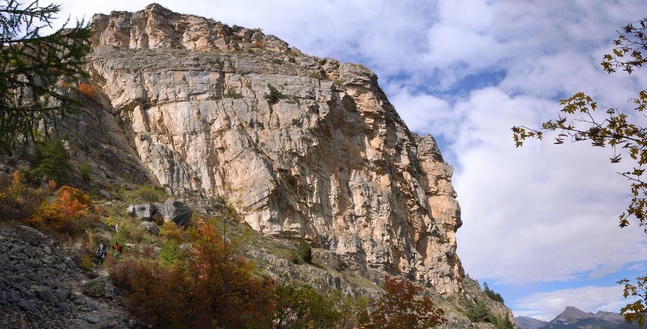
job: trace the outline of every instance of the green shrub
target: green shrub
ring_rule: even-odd
[[[163,189],[155,187],[151,185],[141,185],[136,190],[127,192],[127,199],[133,199],[129,201],[136,201],[134,200],[145,202],[163,202],[169,196]]]
[[[268,102],[270,105],[275,104],[280,100],[278,99],[283,99],[287,97],[284,95],[273,86],[269,84],[267,85],[270,91],[269,94],[265,94],[264,97]]]
[[[168,265],[173,264],[176,260],[180,260],[184,257],[182,251],[179,247],[178,243],[173,240],[170,240],[162,246],[159,253],[159,257],[163,260],[164,263]]]
[[[35,168],[27,175],[29,180],[35,183],[39,183],[43,181],[53,180],[61,185],[66,183],[67,179],[67,173],[70,172],[71,167],[69,163],[69,159],[62,138],[55,139],[45,139],[36,141],[35,146],[34,153],[32,157],[32,166]]]
[[[340,307],[344,300],[333,294],[328,294],[319,291],[309,285],[303,285],[292,283],[282,284],[276,287],[276,299],[277,301],[275,318],[276,328],[338,328],[340,323],[344,319],[346,310]]]
[[[302,264],[304,263],[308,264],[312,264],[312,250],[310,244],[306,241],[305,240],[301,240],[297,248],[297,251],[293,253],[292,257],[292,261],[296,264]]]
[[[78,267],[85,271],[90,271],[94,266],[95,265],[91,257],[87,254],[82,254],[77,260],[76,258],[76,263]]]
[[[237,92],[233,89],[231,88],[227,90],[227,91],[224,95],[225,98],[231,98],[238,99],[243,98],[243,97],[242,93]]]
[[[89,183],[91,180],[90,172],[90,168],[89,164],[87,160],[86,160],[82,162],[79,168],[81,176],[86,183]]]
[[[138,189],[138,192],[141,199],[148,202],[153,202],[162,200],[166,198],[167,194],[163,191],[150,186],[143,186]]]

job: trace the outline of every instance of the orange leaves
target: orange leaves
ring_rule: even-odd
[[[118,265],[111,275],[119,286],[126,289],[131,311],[134,316],[155,327],[168,328],[210,328],[214,327],[235,328],[270,328],[275,307],[274,296],[274,283],[270,278],[259,277],[254,274],[254,265],[241,255],[237,244],[216,231],[214,222],[200,221],[192,235],[192,244],[191,257],[173,262],[168,267],[157,261],[136,264],[125,262]]]
[[[199,220],[197,226],[187,231],[192,247],[186,256],[170,262],[162,262],[157,259],[137,263],[127,260],[115,264],[111,272],[111,278],[125,293],[129,301],[129,309],[134,317],[155,328],[350,328],[358,324],[356,315],[367,306],[368,299],[345,298],[338,292],[323,292],[310,286],[292,283],[278,284],[268,277],[260,275],[256,272],[253,264],[243,256],[239,232],[230,228],[235,225],[236,215],[232,212],[230,217],[211,220]],[[363,312],[363,328],[426,328],[445,323],[442,310],[435,307],[430,299],[421,295],[422,290],[409,282],[386,278],[385,294],[374,306],[374,313]],[[171,237],[172,233],[166,243],[177,243]]]
[[[67,186],[62,186],[55,194],[56,183],[50,180],[46,188],[34,188],[26,184],[25,176],[20,171],[15,171],[10,178],[0,178],[0,219],[24,219],[30,224],[40,229],[52,229],[56,231],[61,231],[66,220],[77,219],[86,215],[92,203],[90,197],[84,194],[81,190]],[[43,201],[51,193],[53,198]]]
[[[60,215],[67,218],[74,217],[79,217],[83,215],[88,211],[89,205],[91,205],[91,200],[89,201],[87,197],[79,190],[75,188],[67,186],[64,186],[59,189],[58,193],[58,199],[53,203],[59,207]]]
[[[219,323],[226,323],[234,327],[246,327],[250,321],[255,322],[259,321],[264,322],[270,317],[268,305],[272,306],[273,284],[265,279],[256,277],[254,273],[254,264],[250,262],[240,254],[238,243],[232,239],[217,233],[214,222],[199,221],[194,242],[193,257],[190,261],[189,272],[195,280],[197,291],[204,303],[210,306],[210,313],[213,319]]]
[[[88,83],[82,82],[81,82],[78,87],[78,91],[85,96],[91,99],[95,99],[95,93],[96,91],[94,86]]]
[[[55,194],[53,200],[47,200],[43,201],[37,210],[27,221],[27,223],[41,230],[48,230],[71,235],[75,235],[81,232],[84,224],[84,217],[89,213],[92,203],[91,198],[78,189],[68,186],[62,186]],[[50,182],[51,187],[56,185]]]

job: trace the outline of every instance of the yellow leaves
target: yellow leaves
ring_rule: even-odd
[[[630,100],[634,102],[633,103],[639,105],[634,109],[639,112],[640,112],[644,111],[647,107],[647,90],[643,90],[639,92],[639,98],[633,99]]]
[[[637,323],[641,328],[644,324],[645,320],[645,316],[647,309],[643,301],[647,299],[647,293],[646,289],[647,277],[638,277],[635,284],[630,283],[630,280],[624,279],[617,282],[624,285],[624,291],[623,295],[625,298],[632,297],[639,297],[639,299],[632,303],[628,304],[621,309],[620,312],[628,323]]]
[[[573,114],[577,112],[585,113],[589,113],[589,107],[591,112],[597,110],[597,103],[593,101],[591,97],[587,95],[582,92],[578,92],[569,98],[560,100],[560,105],[564,106],[561,111],[568,114]]]
[[[614,157],[610,158],[611,163],[619,163],[621,160],[622,159],[620,155],[615,155]]]
[[[531,138],[535,138],[539,140],[543,139],[543,134],[541,131],[531,130],[525,127],[512,127],[513,134],[513,138],[515,142],[516,147],[521,147],[526,139]]]

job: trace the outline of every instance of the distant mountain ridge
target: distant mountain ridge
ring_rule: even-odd
[[[517,316],[519,317],[515,317],[515,323],[517,327],[524,329],[538,329],[542,328],[548,324],[548,322],[540,320],[533,318],[522,316]]]
[[[568,306],[564,311],[552,320],[548,322],[522,316],[515,317],[515,322],[516,326],[525,329],[571,329],[575,328],[582,329],[595,329],[599,328],[620,329],[640,328],[635,324],[628,324],[621,315],[617,313],[600,311],[595,313],[588,313],[580,310],[572,306]]]

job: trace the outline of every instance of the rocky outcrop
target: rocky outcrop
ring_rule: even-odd
[[[92,279],[82,272],[72,260],[70,253],[56,244],[52,239],[29,227],[20,226],[15,229],[0,228],[0,328],[133,328],[137,325],[129,319],[127,311],[115,301],[115,288],[110,284],[105,276]]]
[[[133,217],[141,220],[150,221],[160,221],[160,224],[167,222],[172,222],[181,227],[187,227],[190,223],[194,210],[182,202],[173,198],[168,198],[164,204],[158,203],[146,203],[134,205],[130,205],[127,209],[127,213]]]
[[[362,66],[308,56],[284,42],[259,30],[227,25],[197,16],[177,14],[153,3],[137,13],[119,12],[93,16],[93,52],[90,59],[90,69],[97,88],[95,102],[114,117],[128,142],[127,154],[133,154],[151,179],[173,193],[205,198],[224,197],[251,227],[265,234],[285,238],[305,238],[314,246],[360,261],[383,272],[402,274],[433,287],[440,293],[459,293],[464,273],[456,251],[455,231],[461,226],[459,208],[451,182],[452,168],[445,163],[432,136],[419,137],[410,132],[378,85],[376,75]]]
[[[191,221],[193,210],[189,207],[180,201],[173,198],[170,198],[165,201],[164,205],[160,208],[160,213],[165,222],[171,222],[175,223],[178,227],[188,227]]]

